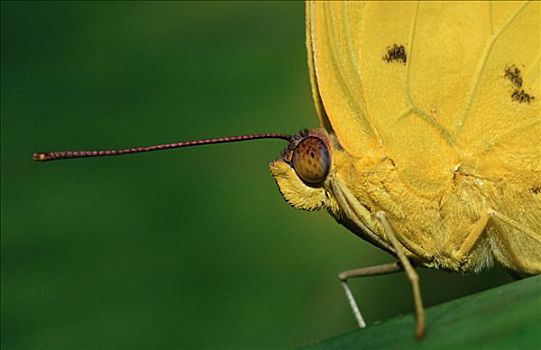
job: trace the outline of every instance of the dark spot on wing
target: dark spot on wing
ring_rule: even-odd
[[[540,194],[541,192],[541,185],[534,185],[533,187],[532,185],[531,192],[534,194]]]
[[[511,96],[512,100],[521,103],[530,103],[533,99],[534,101],[535,97],[526,93],[525,91],[521,89],[521,90],[516,89],[512,94]]]
[[[523,80],[520,69],[514,65],[507,66],[504,70],[504,77],[511,82],[514,87],[511,96],[512,101],[520,103],[528,103],[528,104],[534,100],[535,96],[526,93],[524,89],[522,89],[523,84]]]
[[[521,72],[516,66],[512,65],[505,68],[505,72],[504,77],[508,79],[516,88],[521,88],[523,83],[523,80],[521,76]]]
[[[387,51],[386,53],[382,58],[384,61],[388,63],[395,62],[401,63],[405,65],[407,61],[407,56],[406,51],[404,46],[402,45],[393,44],[392,46],[387,47]]]

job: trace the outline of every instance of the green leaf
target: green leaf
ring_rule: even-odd
[[[535,276],[429,308],[426,312],[427,320],[427,333],[421,341],[416,341],[414,337],[414,318],[412,314],[399,316],[343,335],[307,346],[304,350],[329,349],[440,349],[444,348],[461,349],[541,349],[541,276]]]

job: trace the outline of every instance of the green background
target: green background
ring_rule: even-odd
[[[39,164],[31,161],[31,152],[68,149],[108,148],[260,132],[293,132],[318,125],[310,95],[304,43],[304,9],[302,3],[169,3],[91,3],[1,2],[1,343],[3,349],[168,348],[265,348],[298,346],[355,329],[355,323],[336,277],[340,270],[389,262],[391,258],[336,224],[326,212],[308,213],[291,209],[284,201],[267,169],[268,162],[278,157],[284,144],[280,141],[259,141],[241,144],[220,145],[117,158],[87,159]],[[410,311],[412,306],[410,288],[403,274],[353,282],[353,289],[369,323]],[[510,277],[499,270],[468,276],[421,270],[421,281],[426,304],[431,305],[510,281]]]

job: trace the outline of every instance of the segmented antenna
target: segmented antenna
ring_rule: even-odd
[[[260,139],[281,139],[289,142],[292,137],[286,134],[274,133],[263,133],[257,134],[217,138],[206,139],[190,141],[164,144],[131,148],[107,150],[83,151],[67,151],[34,153],[32,157],[37,161],[51,161],[55,160],[79,158],[111,156],[125,155],[137,153],[150,152],[178,148],[212,144],[237,142]]]

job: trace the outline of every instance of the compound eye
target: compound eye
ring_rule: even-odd
[[[314,137],[307,137],[299,142],[293,151],[292,160],[293,167],[298,176],[307,184],[312,185],[318,185],[325,181],[330,168],[330,156],[328,148],[324,142],[320,138]]]

